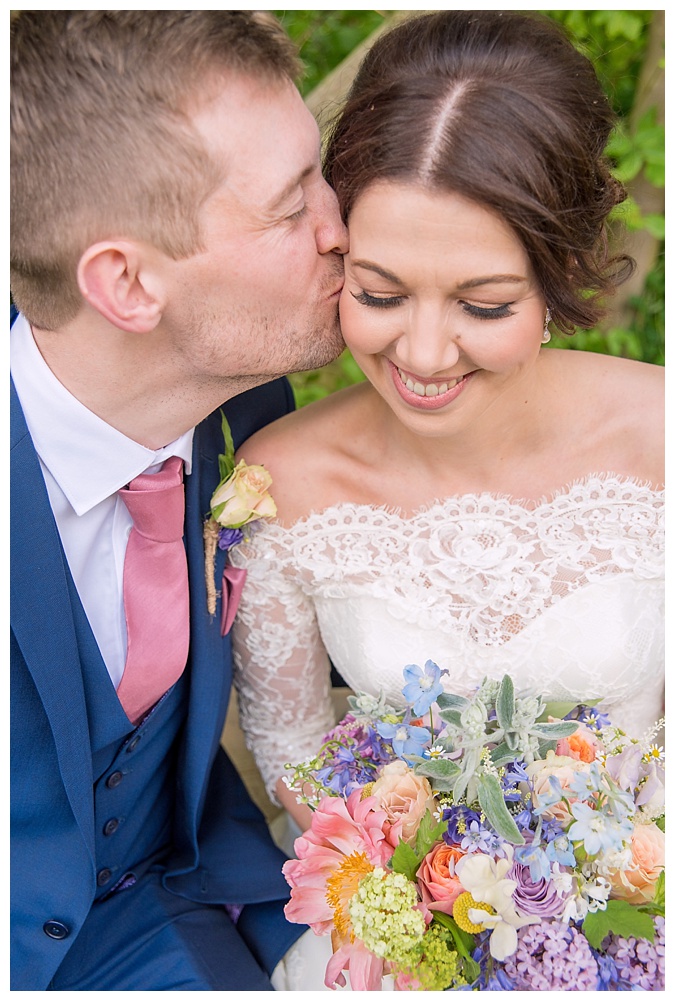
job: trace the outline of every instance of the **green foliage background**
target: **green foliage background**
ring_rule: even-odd
[[[608,148],[618,178],[628,185],[642,171],[654,186],[664,187],[664,128],[657,124],[654,109],[650,109],[635,126],[629,127],[640,72],[645,57],[652,11],[589,11],[569,10],[540,12],[562,24],[575,44],[591,59],[620,120]],[[642,216],[631,198],[617,213],[617,224],[628,229],[646,229],[661,242],[661,250],[656,265],[646,279],[642,294],[631,301],[633,315],[629,329],[610,325],[601,329],[578,331],[572,339],[554,338],[554,346],[575,350],[588,350],[618,355],[659,364],[664,363],[664,302],[665,284],[663,250],[665,228],[663,215]],[[362,41],[376,29],[392,11],[274,11],[298,46],[307,71],[300,87],[306,95]],[[364,378],[347,350],[337,361],[323,369],[291,376],[298,405],[303,405]]]

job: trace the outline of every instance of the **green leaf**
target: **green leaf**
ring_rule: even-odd
[[[433,814],[428,809],[422,818],[417,832],[415,844],[415,853],[419,859],[423,859],[437,841],[441,839],[443,834],[447,829],[447,821],[435,821]]]
[[[219,455],[219,468],[221,480],[225,479],[230,476],[235,467],[235,463],[234,459],[235,451],[234,444],[229,424],[222,409],[221,410],[221,424],[225,448],[224,454]]]
[[[490,758],[493,764],[498,767],[514,760],[517,756],[518,752],[509,748],[506,742],[505,742],[498,745],[490,751]]]
[[[439,715],[442,720],[457,727],[461,727],[461,713],[457,710],[448,708],[439,711]]]
[[[438,696],[436,702],[440,709],[455,709],[462,711],[468,707],[471,704],[469,700],[464,697],[451,694],[443,693]]]
[[[588,914],[583,923],[582,930],[592,948],[599,949],[607,935],[611,933],[627,938],[632,936],[654,942],[654,927],[651,917],[626,901],[622,900],[608,900],[606,910],[601,910]]]
[[[512,844],[521,845],[525,843],[523,837],[506,806],[499,780],[495,775],[483,773],[477,776],[478,801],[483,812],[494,829],[499,835]]]
[[[566,701],[550,701],[545,704],[544,710],[536,722],[547,722],[549,716],[557,720],[561,720],[571,712],[578,707],[578,702]],[[591,707],[595,706],[599,700],[583,703]]]
[[[545,740],[557,740],[574,734],[578,728],[578,723],[573,721],[549,722],[535,723],[531,728],[531,733]]]
[[[665,814],[658,818],[655,822],[656,826],[663,832],[665,833]]]
[[[501,682],[495,705],[496,713],[499,724],[503,729],[508,730],[512,728],[515,705],[514,687],[512,680],[508,675],[505,674]]]
[[[452,917],[441,911],[433,910],[433,921],[437,922],[450,931],[454,940],[456,951],[464,958],[469,959],[475,945],[474,937],[460,928]]]
[[[416,765],[414,773],[436,779],[454,779],[460,774],[461,770],[460,766],[455,762],[449,759],[435,758],[430,759],[425,759],[423,763]]]
[[[397,846],[391,858],[390,863],[391,867],[394,872],[402,874],[412,881],[414,881],[416,872],[419,866],[421,861],[409,844],[401,840]]]

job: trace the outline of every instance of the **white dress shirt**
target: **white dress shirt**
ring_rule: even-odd
[[[19,314],[11,330],[10,359],[13,380],[40,463],[56,523],[73,579],[104,661],[115,687],[119,685],[125,665],[127,639],[123,602],[123,567],[127,541],[132,525],[131,515],[116,492],[142,472],[157,472],[168,457],[177,455],[184,459],[186,475],[191,471],[193,429],[158,450],[151,450],[130,439],[106,423],[76,399],[55,377],[40,354],[27,319]]]

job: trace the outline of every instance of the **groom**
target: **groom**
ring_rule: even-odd
[[[292,82],[298,68],[290,42],[271,17],[248,11],[34,11],[21,13],[12,25],[12,294],[19,312],[11,331],[12,403],[12,989],[24,990],[272,990],[270,977],[303,929],[284,921],[283,859],[219,744],[232,680],[229,642],[207,610],[202,531],[223,448],[219,409],[223,403],[236,444],[293,406],[283,373],[323,365],[342,349],[336,310],[347,238],[332,193],[320,175],[318,130]],[[163,542],[175,562],[148,581],[148,570]],[[158,527],[146,530],[139,493],[150,501]],[[132,550],[143,555],[131,574]]]

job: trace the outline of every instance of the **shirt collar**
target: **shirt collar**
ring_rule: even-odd
[[[194,428],[159,450],[149,449],[132,440],[105,422],[76,399],[59,381],[48,367],[37,347],[28,321],[20,313],[12,327],[10,342],[11,371],[15,386],[36,451],[77,514],[81,515],[114,494],[136,476],[159,464],[172,455],[180,456],[185,462],[185,473],[190,474]]]

